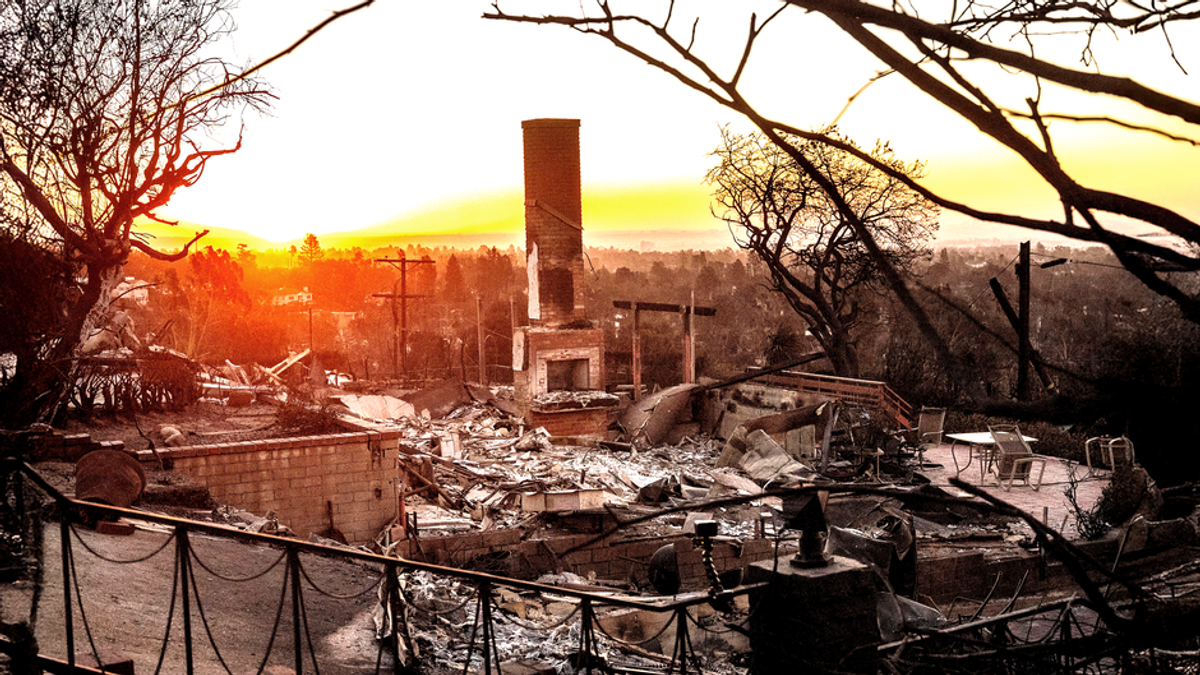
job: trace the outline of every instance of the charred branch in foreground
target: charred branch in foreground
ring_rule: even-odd
[[[981,7],[972,2],[947,24],[932,23],[902,11],[856,1],[792,0],[786,5],[827,16],[865,49],[937,102],[957,113],[999,144],[1017,153],[1059,196],[1064,206],[1063,220],[1040,219],[983,210],[934,193],[911,176],[879,162],[826,134],[808,131],[762,116],[738,88],[754,45],[781,9],[760,23],[752,14],[734,75],[724,79],[694,48],[699,18],[690,26],[690,38],[685,42],[674,38],[671,13],[661,23],[636,14],[615,14],[606,1],[596,2],[597,14],[531,16],[506,13],[496,3],[485,18],[565,27],[606,40],[617,48],[674,77],[684,85],[745,116],[779,143],[789,134],[842,149],[896,178],[940,207],[978,220],[1067,236],[1080,241],[1102,243],[1114,252],[1124,267],[1149,288],[1174,302],[1192,322],[1200,322],[1200,299],[1179,282],[1161,275],[1162,263],[1186,270],[1200,270],[1200,256],[1113,232],[1100,223],[1096,214],[1109,214],[1136,220],[1193,244],[1200,243],[1200,225],[1168,208],[1126,195],[1084,187],[1065,172],[1051,146],[1049,134],[1032,100],[1032,113],[1009,114],[955,68],[949,55],[951,51],[977,61],[985,61],[1082,92],[1109,95],[1191,124],[1200,123],[1200,106],[1142,85],[1132,79],[1059,66],[1019,51],[998,47],[986,42],[986,28],[1008,22],[1034,26],[1040,21],[1143,30],[1146,26],[1193,17],[1169,8],[1146,9],[1130,18],[1118,18],[1102,3],[1050,4],[1031,9],[1008,6],[976,18],[968,13]],[[954,363],[917,308],[913,318],[947,365]],[[874,30],[887,31],[920,52],[915,58],[903,55]],[[1038,121],[1038,143],[1012,126],[1012,118]],[[625,38],[651,35],[654,44],[644,46]],[[931,74],[929,67],[940,69],[956,88]],[[902,289],[896,292],[906,307],[915,303]],[[896,274],[888,279],[895,289],[904,283]],[[664,48],[669,57],[654,57],[651,50]],[[972,37],[971,30],[984,31],[982,37]],[[1141,125],[1140,131],[1155,129],[1148,125]],[[1054,119],[1068,119],[1060,112]]]

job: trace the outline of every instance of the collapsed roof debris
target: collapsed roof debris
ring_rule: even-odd
[[[939,631],[944,620],[938,610],[901,598],[913,594],[917,542],[943,541],[963,547],[973,543],[1022,543],[1028,536],[952,502],[954,495],[915,480],[911,458],[893,452],[879,465],[860,450],[878,442],[876,412],[829,400],[816,402],[795,393],[754,384],[718,389],[708,385],[689,385],[660,392],[628,410],[617,433],[604,440],[552,436],[516,415],[512,390],[453,383],[422,392],[382,394],[329,392],[340,413],[362,426],[400,430],[403,516],[378,533],[374,549],[394,555],[514,576],[521,571],[551,584],[626,593],[656,593],[647,573],[653,551],[691,532],[696,521],[719,520],[719,539],[734,546],[783,534],[788,541],[796,537],[783,523],[781,500],[771,492],[780,485],[839,485],[835,478],[903,487],[904,498],[832,496],[828,501],[829,554],[873,565],[901,597],[880,598],[873,610],[880,618],[878,639],[896,639],[906,631]],[[578,644],[578,634],[557,647],[545,627],[575,606],[546,596],[512,593],[498,603],[516,621],[540,620],[535,639],[499,630],[507,654],[520,653],[523,660],[560,663]],[[596,547],[627,541],[652,542],[653,548],[638,553],[634,573],[574,575],[568,553],[579,546],[577,535],[596,544],[606,532],[617,532]],[[539,546],[540,566],[517,569],[500,549],[458,559],[433,545],[436,541],[500,531],[517,531],[516,541]],[[452,664],[462,660],[452,636],[463,624],[443,616],[414,633],[423,653]],[[249,530],[287,534],[285,516],[230,516]],[[605,618],[616,635],[653,620]],[[1158,542],[1170,526],[1155,525],[1149,536],[1133,537]],[[555,401],[570,407],[578,393],[556,392]],[[410,589],[447,584],[409,580]],[[673,551],[677,565],[689,547]],[[239,383],[253,378],[230,371]]]
[[[702,389],[701,384],[687,383],[668,388],[642,397],[627,408],[619,423],[626,436],[634,442],[640,441],[650,445],[662,444],[667,438],[672,429],[680,422],[691,403],[692,395]]]

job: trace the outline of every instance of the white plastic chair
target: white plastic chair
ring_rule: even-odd
[[[1093,465],[1092,456],[1093,449],[1098,451],[1100,460],[1106,461],[1110,470],[1116,467],[1116,454],[1118,450],[1129,464],[1136,465],[1135,452],[1133,442],[1125,436],[1118,437],[1093,437],[1085,440],[1085,455],[1089,476],[1093,475],[1099,469]]]
[[[995,443],[997,480],[1006,491],[1011,491],[1016,479],[1020,479],[1035,491],[1040,490],[1045,468],[1045,457],[1034,454],[1016,425],[996,425],[988,427]],[[1036,465],[1038,469],[1035,481],[1033,475],[1033,469]]]

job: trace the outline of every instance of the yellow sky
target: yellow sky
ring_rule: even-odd
[[[634,185],[591,185],[583,194],[585,241],[588,233],[635,230],[677,229],[682,230],[709,230],[724,227],[709,214],[710,192],[709,186],[696,182],[663,182]],[[421,233],[438,234],[502,232],[521,233],[524,227],[524,200],[521,186],[508,189],[482,193],[424,205],[418,210],[401,215],[365,232],[377,229],[401,229]]]
[[[560,30],[483,21],[488,0],[432,3],[382,2],[335,24],[264,73],[279,97],[272,116],[248,118],[240,152],[213,161],[198,185],[179,192],[163,215],[209,226],[245,230],[276,242],[400,221],[415,229],[521,227],[521,120],[539,117],[580,118],[586,228],[721,228],[709,213],[707,188],[702,183],[721,124],[745,125],[738,116],[605,44]],[[1016,161],[963,122],[893,77],[871,87],[841,118],[842,129],[863,146],[888,138],[902,159],[928,161],[930,185],[953,198],[1031,215],[1054,214],[1053,197]],[[744,84],[765,112],[803,128],[827,124],[878,67],[834,28],[799,13],[778,24],[756,52]],[[1056,146],[1087,186],[1138,194],[1200,218],[1190,179],[1200,168],[1193,147],[1157,141],[1147,135],[1055,123]],[[314,0],[292,0],[285,11],[265,0],[246,0],[234,15],[239,24],[233,60],[253,62],[282,48],[327,15],[328,4]],[[1195,88],[1170,62],[1160,37],[1101,44],[1101,56],[1166,91],[1187,92]],[[703,0],[698,44],[730,68],[743,21],[708,14],[731,5]],[[1019,107],[1032,86],[997,75],[992,81],[1008,106]],[[1045,88],[1042,110],[1078,107],[1080,98]],[[1175,39],[1183,60],[1200,50],[1200,40]],[[1108,111],[1103,102],[1089,98],[1088,111]],[[1064,50],[1061,61],[1074,66],[1075,52]],[[1118,109],[1122,117],[1144,117],[1138,110]],[[505,5],[514,12],[526,3],[512,0]]]

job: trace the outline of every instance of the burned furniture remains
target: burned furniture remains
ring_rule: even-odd
[[[1036,491],[1040,488],[1045,469],[1045,458],[1034,454],[1028,443],[1016,425],[997,425],[988,427],[994,440],[996,451],[996,468],[997,480],[1007,490],[1011,490],[1015,480],[1019,479]],[[1032,476],[1035,465],[1038,470],[1036,479]]]

